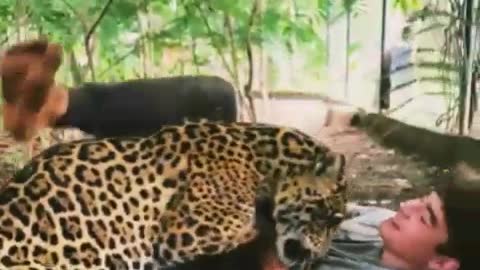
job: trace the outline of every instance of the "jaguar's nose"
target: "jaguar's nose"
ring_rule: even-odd
[[[293,239],[289,239],[285,242],[284,247],[284,251],[285,257],[291,261],[297,262],[301,262],[310,257],[311,253],[309,250],[305,249],[299,240]]]

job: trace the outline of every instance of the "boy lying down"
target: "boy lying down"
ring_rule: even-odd
[[[377,207],[364,207],[356,205],[351,205],[350,209],[352,217],[342,224],[342,229],[338,235],[327,259],[315,269],[321,270],[328,269],[440,269],[457,269],[458,265],[456,258],[443,255],[436,250],[447,242],[448,232],[442,202],[437,193],[433,192],[424,197],[402,203],[397,212],[388,209]]]
[[[476,258],[480,252],[480,235],[478,231],[480,227],[480,185],[476,187],[461,188],[460,185],[450,185],[442,197],[437,191],[425,196],[402,203],[396,212],[385,208],[360,206],[353,204],[349,205],[350,218],[343,222],[339,231],[326,258],[317,264],[312,270],[345,270],[349,269],[370,270],[385,270],[389,269],[408,270],[460,270],[480,269],[480,265]],[[287,270],[273,260],[269,260],[264,270]]]
[[[461,270],[480,269],[476,257],[480,250],[480,202],[480,183],[466,188],[455,181],[443,192],[433,192],[425,196],[402,203],[397,212],[378,207],[349,204],[349,216],[342,224],[326,257],[308,270]],[[185,265],[176,267],[171,270],[240,270],[244,269],[255,270],[304,270],[302,269],[286,269],[275,256],[274,248],[270,244],[274,236],[270,234],[273,223],[261,213],[269,212],[261,209],[257,214],[257,221],[259,221],[260,235],[256,240],[227,254],[217,256]]]

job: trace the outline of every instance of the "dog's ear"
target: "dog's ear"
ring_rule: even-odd
[[[17,102],[24,93],[21,92],[21,85],[29,70],[30,65],[40,61],[48,46],[48,42],[44,40],[34,40],[30,41],[22,42],[14,45],[7,49],[2,58],[0,68],[2,83],[2,96],[5,102],[13,104]]]
[[[57,44],[50,43],[45,39],[39,39],[16,44],[8,49],[2,57],[0,65],[0,71],[2,86],[2,95],[5,104],[9,104],[11,112],[7,118],[10,127],[9,131],[13,133],[17,139],[23,140],[28,139],[33,136],[38,128],[39,113],[45,105],[49,96],[50,91],[55,87],[55,75],[59,68],[62,62],[62,47]]]
[[[28,72],[30,65],[33,63],[40,61],[41,56],[39,55],[27,53],[22,54],[10,55],[5,54],[1,61],[1,66],[0,70],[1,74],[2,90],[2,97],[5,102],[12,104],[16,103],[23,95],[24,93],[21,92],[21,85]]]
[[[54,44],[49,44],[42,57],[39,61],[34,62],[30,65],[21,89],[20,92],[24,93],[24,106],[29,112],[38,113],[46,101],[48,94],[55,82],[55,75],[62,62],[61,46]]]
[[[51,72],[56,73],[58,70],[63,60],[62,53],[63,49],[61,45],[54,43],[49,43],[44,55],[43,62],[44,66],[50,70]]]
[[[32,40],[18,43],[6,50],[5,56],[12,56],[26,54],[43,55],[47,49],[49,44],[47,39],[43,38],[40,39]]]

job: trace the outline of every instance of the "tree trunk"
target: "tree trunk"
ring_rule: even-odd
[[[23,19],[25,11],[25,9],[24,4],[22,0],[18,0],[16,1],[15,14],[16,14],[15,23],[16,34],[17,42],[21,42],[23,39],[22,35],[23,29]]]
[[[95,44],[94,33],[96,29],[107,12],[113,1],[114,0],[108,0],[108,1],[105,5],[97,18],[91,26],[86,33],[84,42],[85,46],[85,50],[87,55],[89,69],[90,69],[92,81],[96,81],[95,71],[94,66],[93,55]]]
[[[226,30],[229,42],[228,41],[230,48],[230,56],[232,65],[233,79],[236,86],[240,91],[242,84],[241,82],[243,81],[240,77],[240,75],[238,63],[237,50],[234,39],[233,29],[231,16],[225,13],[224,15],[225,23]]]
[[[93,38],[89,38],[91,39],[86,40],[84,47],[85,45],[85,52],[87,56],[87,60],[89,71],[90,71],[91,79],[94,83],[96,81],[95,68],[94,69],[93,55],[94,51],[93,46],[94,39]]]
[[[325,28],[326,34],[325,32],[326,51],[326,64],[327,68],[329,68],[330,62],[330,26],[331,14],[331,10],[333,5],[332,2],[328,2],[325,11],[326,13],[324,17]]]
[[[268,57],[266,51],[261,43],[258,50],[259,60],[259,72],[257,77],[259,82],[258,84],[262,102],[264,117],[268,119],[269,115],[269,109],[268,86],[267,82],[268,66]],[[265,9],[265,0],[258,0],[259,10],[259,15],[262,16]]]
[[[140,45],[139,56],[140,60],[142,64],[142,78],[146,78],[147,76],[147,49],[146,34],[145,36],[146,31],[142,20],[142,14],[141,12],[137,12],[138,22],[139,24],[141,37],[139,47]]]
[[[472,76],[472,66],[473,62],[472,51],[472,31],[473,13],[474,5],[473,0],[466,0],[465,13],[464,36],[464,50],[463,65],[464,65],[462,73],[460,94],[459,111],[459,135],[465,135],[469,133],[469,125],[468,123],[469,119],[468,114],[470,110],[471,89],[470,88]]]
[[[83,74],[76,58],[73,49],[69,54],[70,70],[72,78],[73,83],[74,85],[78,85],[82,83],[83,81]]]
[[[326,44],[326,65],[328,69],[330,62],[330,25],[329,21],[326,21],[326,38],[325,36]],[[328,18],[327,16],[327,20],[329,20]]]
[[[191,40],[191,51],[193,63],[195,70],[196,74],[200,74],[200,68],[198,64],[199,63],[198,59],[197,48],[197,43],[196,39],[192,37]]]
[[[378,90],[379,89],[377,96],[378,98],[378,102],[377,106],[378,113],[381,113],[382,106],[381,106],[383,95],[382,90],[384,78],[388,75],[386,74],[385,73],[385,64],[386,64],[384,60],[385,56],[385,39],[386,17],[387,0],[383,0],[382,3],[382,18],[381,27],[380,60],[380,74]],[[386,93],[386,95],[390,95],[390,93]],[[387,69],[389,73],[389,71],[391,69]]]
[[[152,59],[153,59],[152,55],[152,51],[150,47],[151,42],[150,41],[150,30],[151,26],[150,19],[150,14],[147,1],[143,1],[143,5],[141,5],[141,12],[138,12],[138,16],[140,28],[141,36],[142,36],[141,40],[140,49],[141,47],[140,53],[142,54],[140,57],[142,62],[143,72],[143,78],[147,78],[151,75]],[[145,17],[145,22],[142,18],[142,13]]]
[[[345,82],[344,97],[348,102],[349,94],[349,66],[350,58],[349,54],[350,36],[351,14],[351,10],[349,9],[347,10],[346,25],[346,54],[345,73]]]

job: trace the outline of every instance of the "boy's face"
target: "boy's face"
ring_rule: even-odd
[[[380,234],[384,242],[384,250],[410,265],[417,267],[426,267],[437,256],[436,247],[447,241],[448,234],[444,214],[442,202],[438,195],[434,192],[429,195],[421,198],[408,201],[402,204],[395,216],[383,222],[380,227]]]

